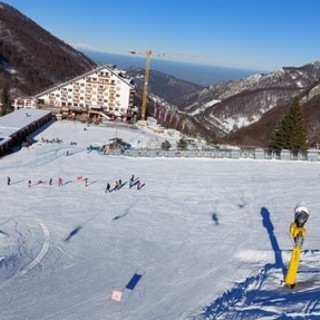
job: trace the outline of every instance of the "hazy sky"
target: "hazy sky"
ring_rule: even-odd
[[[286,66],[300,66],[320,59],[319,33],[320,29],[320,1],[316,0],[149,0],[46,0],[7,0],[7,2],[57,37],[79,49],[84,48],[114,53],[127,54],[131,48],[143,53],[150,48],[154,53],[165,53],[167,59],[193,62],[221,66],[270,71]]]

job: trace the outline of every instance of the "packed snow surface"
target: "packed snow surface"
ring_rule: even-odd
[[[37,143],[0,159],[0,192],[1,201],[0,234],[0,319],[9,320],[81,319],[96,320],[105,319],[120,320],[240,319],[320,319],[320,314],[320,241],[319,192],[320,168],[317,162],[242,159],[138,158],[105,155],[95,151],[88,152],[87,147],[91,144],[104,142],[115,135],[115,129],[63,121],[54,123],[35,135]],[[303,200],[311,211],[298,274],[296,288],[290,289],[281,284],[291,256],[292,242],[288,232],[295,205]],[[149,139],[157,139],[144,130],[131,130],[119,127],[116,134],[136,146]],[[106,183],[110,183],[112,189],[119,178],[124,185],[120,190],[105,194]],[[141,181],[141,188],[129,187],[129,179],[133,175]],[[60,138],[62,143],[44,142]],[[57,184],[59,176],[63,181],[62,187]],[[7,177],[12,180],[7,186]]]

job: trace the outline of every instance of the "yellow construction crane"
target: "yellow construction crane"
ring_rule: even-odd
[[[150,49],[144,52],[140,52],[135,50],[129,50],[129,53],[132,54],[145,55],[146,57],[145,73],[142,99],[141,112],[141,119],[140,124],[145,125],[146,123],[147,100],[148,94],[148,85],[149,77],[150,65],[151,55],[153,54],[158,57],[170,56],[173,57],[180,58],[185,55],[178,53],[170,53],[156,52],[152,52]]]
[[[150,67],[150,63],[152,52],[151,50],[147,50],[144,54],[146,55],[146,60],[145,71],[144,82],[142,99],[141,112],[141,119],[142,123],[145,123],[146,119],[147,100],[148,92],[149,71]],[[138,52],[134,50],[132,50],[128,51],[132,54],[141,54],[141,52]]]

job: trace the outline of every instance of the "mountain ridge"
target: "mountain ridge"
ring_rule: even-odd
[[[90,59],[61,40],[57,38],[30,19],[11,6],[3,2],[0,2],[0,85],[19,89],[23,93],[31,95],[36,93],[56,83],[88,71],[98,65]]]

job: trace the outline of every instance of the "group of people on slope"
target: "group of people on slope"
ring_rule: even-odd
[[[61,186],[63,185],[63,180],[60,176],[58,179],[58,185]],[[11,179],[8,175],[7,180],[7,185],[11,185]],[[39,180],[35,183],[36,185],[44,183],[44,181],[40,179],[41,180]],[[28,183],[28,187],[31,187],[32,186],[32,182],[29,178]],[[49,180],[49,185],[52,185],[53,184],[53,180],[51,177]]]
[[[114,188],[112,190],[109,182],[108,181],[105,191],[106,193],[114,191],[119,190],[127,183],[125,182],[123,183],[121,179],[117,180],[116,180],[114,184]],[[144,183],[142,186],[138,177],[136,180],[134,175],[133,174],[129,180],[129,189],[135,186],[136,186],[139,191],[144,185]],[[63,186],[63,179],[59,176],[57,182],[58,186]],[[82,179],[85,183],[85,186],[88,186],[88,178],[85,178],[81,177],[81,181]],[[8,175],[7,180],[7,186],[11,185],[11,179]],[[40,180],[33,184],[36,185],[44,183],[46,181]],[[28,183],[28,187],[32,187],[32,182],[29,178]],[[49,180],[49,185],[53,185],[53,180],[51,177]],[[79,180],[79,177],[76,178]]]
[[[126,182],[124,183],[123,184],[121,179],[117,180],[116,180],[114,184],[114,188],[112,190],[109,182],[108,182],[106,187],[105,192],[106,193],[118,190],[120,190],[126,183]],[[141,183],[139,179],[135,179],[134,175],[133,174],[129,180],[129,189],[133,187],[133,186],[137,186],[138,191],[141,187]]]

